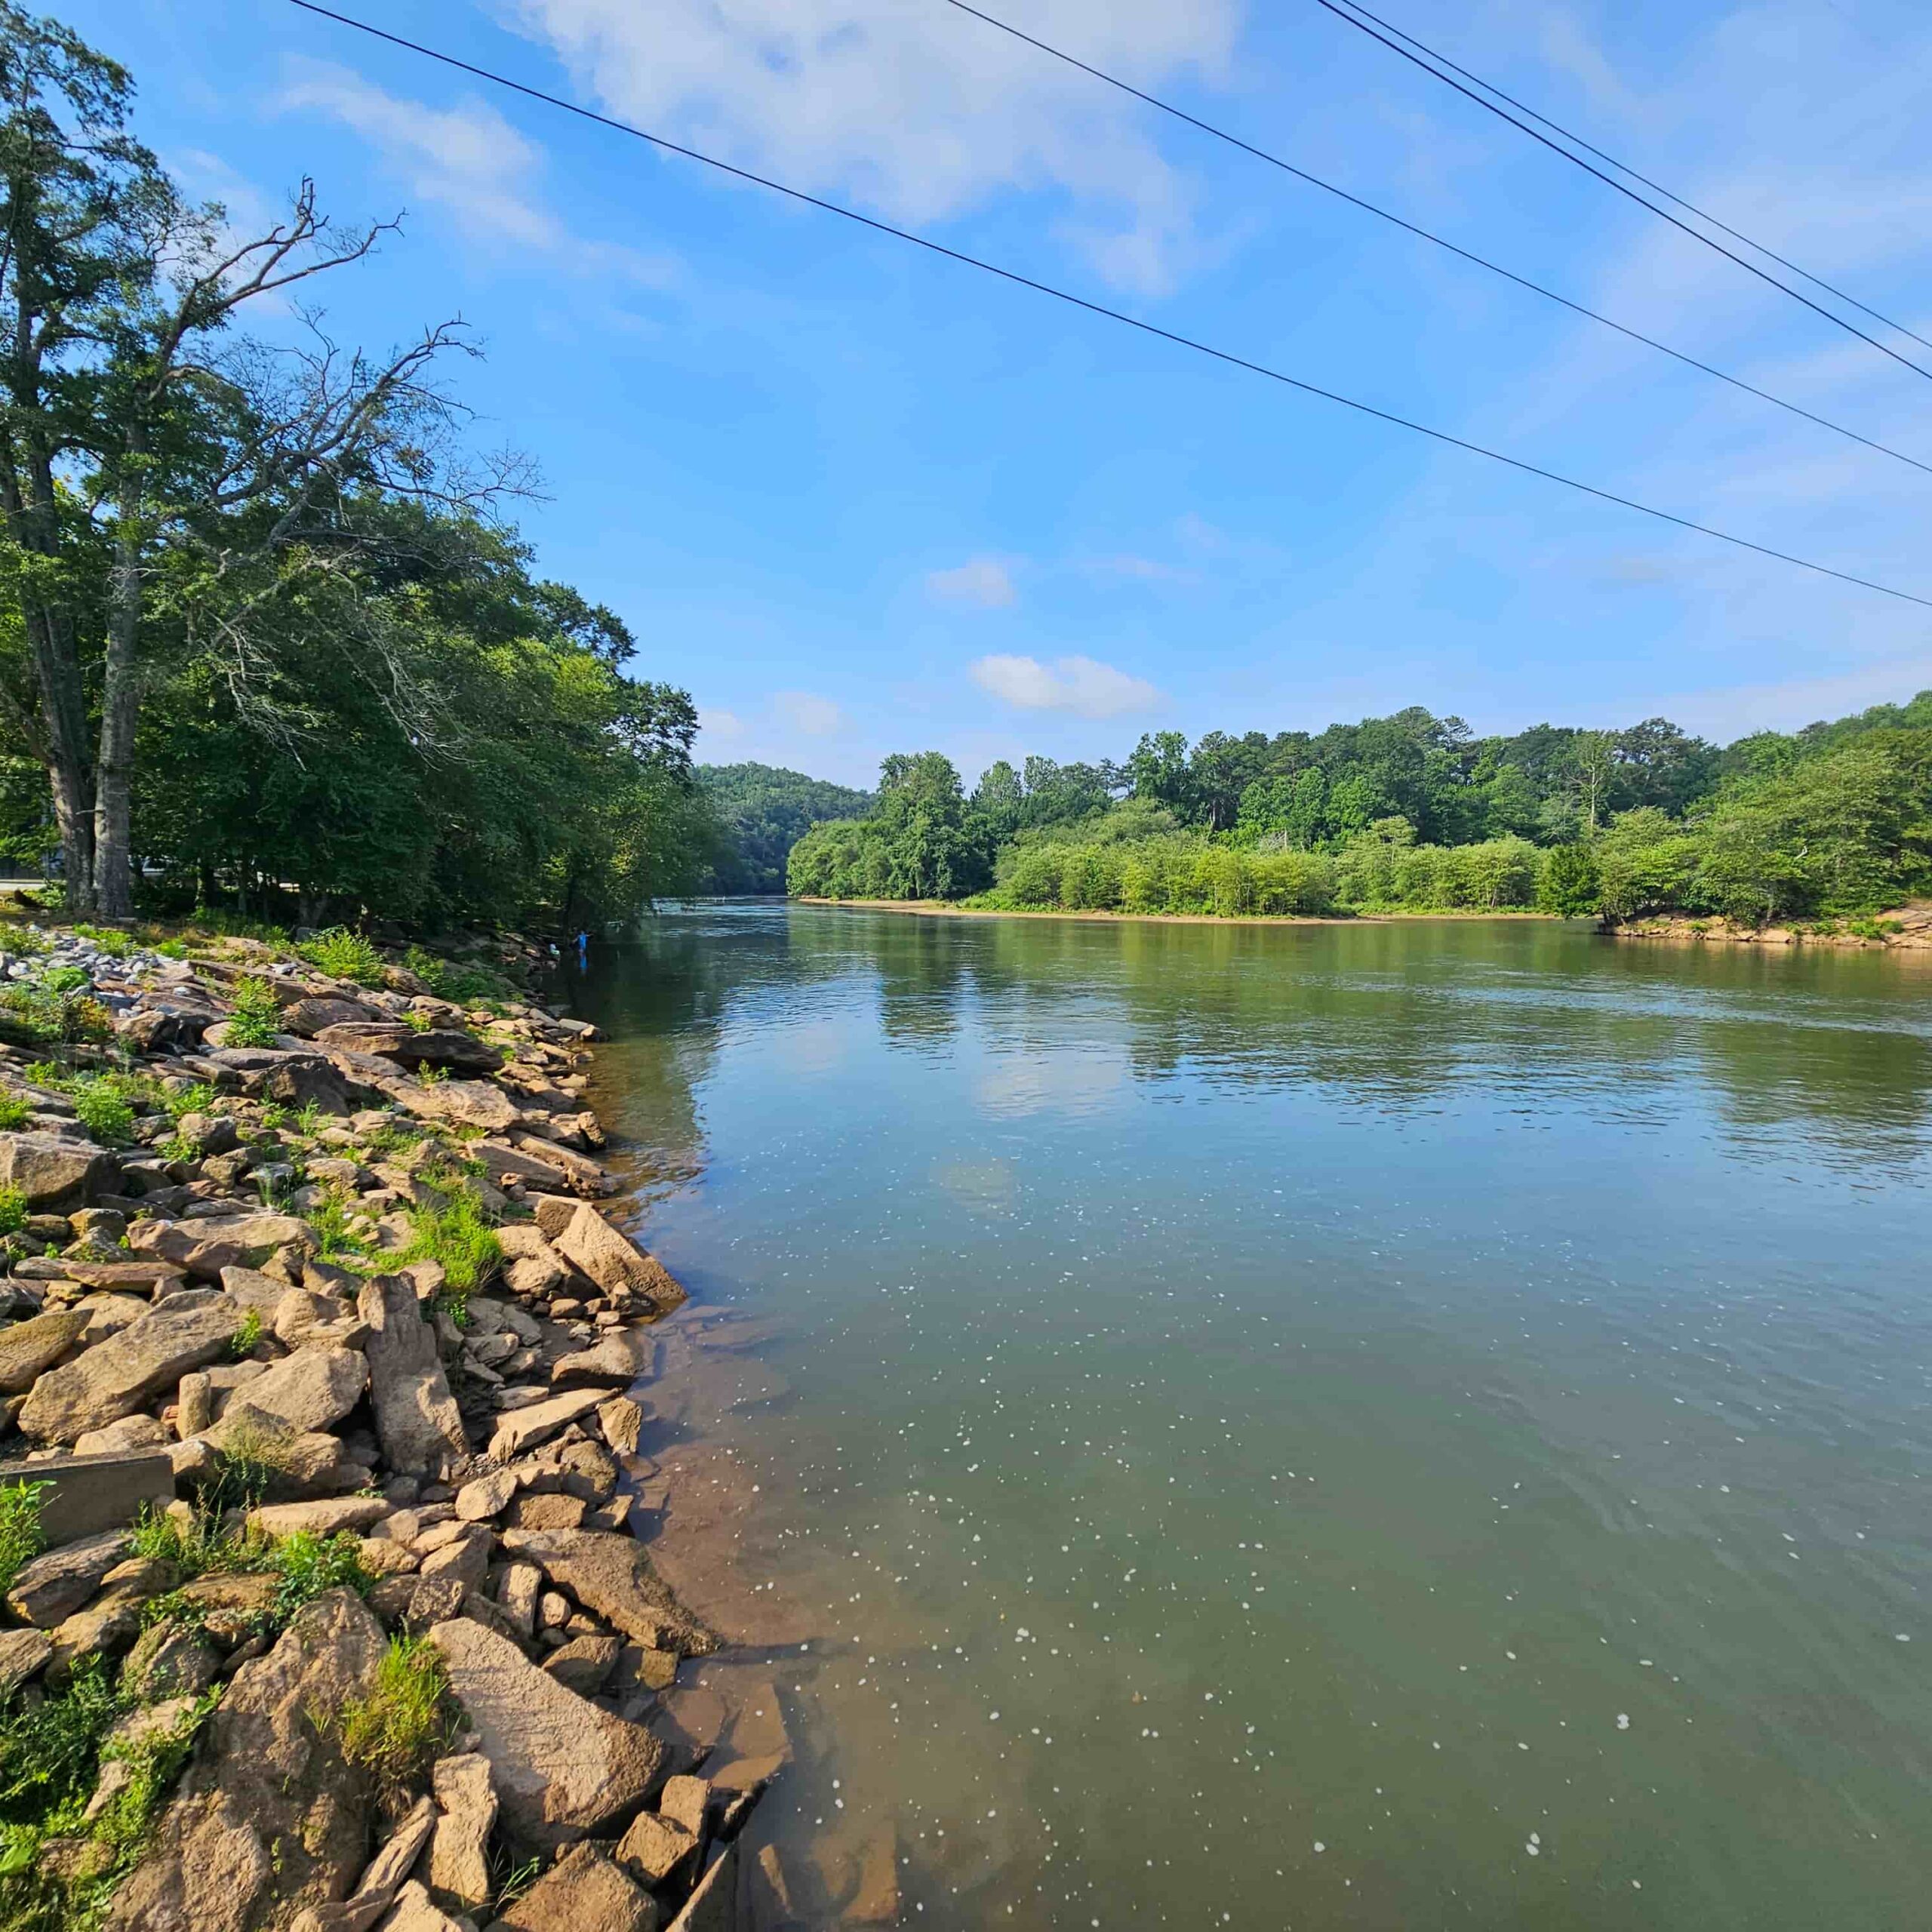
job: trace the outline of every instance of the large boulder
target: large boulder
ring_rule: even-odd
[[[252,1407],[279,1418],[298,1433],[327,1431],[347,1415],[361,1397],[368,1383],[368,1364],[363,1354],[344,1348],[304,1347],[269,1366],[266,1372],[247,1383],[244,1398]]]
[[[364,1352],[368,1367],[371,1400],[382,1449],[392,1472],[441,1477],[469,1451],[461,1417],[440,1359],[435,1331],[422,1317],[414,1286],[402,1275],[375,1277],[364,1284],[358,1300],[358,1314],[370,1331]]]
[[[518,1118],[518,1110],[501,1089],[486,1081],[450,1079],[426,1083],[405,1079],[389,1089],[391,1097],[417,1117],[481,1128],[487,1133],[499,1133],[510,1128]]]
[[[242,1665],[216,1712],[202,1746],[155,1829],[149,1852],[115,1896],[107,1918],[116,1932],[252,1932],[287,1924],[298,1911],[343,1898],[362,1869],[377,1810],[368,1777],[343,1760],[332,1719],[348,1703],[372,1690],[386,1643],[377,1620],[352,1592],[331,1591],[303,1608],[269,1654]]]
[[[0,1186],[18,1189],[30,1211],[65,1214],[78,1211],[113,1189],[118,1179],[118,1163],[110,1152],[89,1142],[51,1133],[0,1132]]]
[[[279,1021],[285,1032],[300,1038],[314,1038],[331,1027],[374,1020],[377,1017],[371,1008],[349,998],[309,996],[297,1000],[283,1010]]]
[[[558,1684],[526,1658],[513,1642],[465,1617],[437,1623],[429,1632],[448,1666],[451,1687],[491,1765],[503,1826],[518,1842],[537,1850],[552,1850],[611,1825],[638,1808],[656,1786],[662,1765],[663,1748],[648,1730],[612,1716]]]
[[[533,1531],[506,1530],[500,1539],[506,1551],[541,1568],[552,1582],[608,1625],[651,1649],[675,1651],[685,1655],[707,1654],[718,1648],[718,1638],[680,1605],[666,1584],[657,1576],[645,1547],[629,1535],[580,1530]]]
[[[294,1107],[312,1103],[331,1113],[341,1114],[349,1111],[341,1078],[326,1054],[305,1048],[223,1047],[208,1051],[205,1058],[234,1075],[243,1092],[256,1097]]]
[[[94,1595],[107,1574],[121,1562],[128,1540],[124,1532],[116,1530],[67,1543],[31,1560],[20,1570],[5,1592],[6,1607],[19,1620],[42,1628],[55,1627]]]
[[[183,1375],[217,1358],[228,1349],[240,1322],[237,1306],[226,1295],[212,1289],[184,1291],[169,1297],[148,1314],[72,1360],[42,1375],[27,1397],[17,1420],[22,1432],[43,1441],[66,1444],[142,1408],[157,1395],[171,1390]]]
[[[503,1063],[500,1051],[472,1035],[455,1028],[432,1028],[420,1032],[402,1023],[373,1020],[330,1025],[315,1035],[318,1047],[395,1060],[406,1066],[441,1066],[467,1072],[492,1072]]]
[[[130,1229],[128,1238],[134,1251],[167,1262],[198,1278],[217,1281],[230,1266],[257,1269],[278,1250],[292,1245],[309,1254],[318,1247],[313,1231],[300,1218],[270,1211],[235,1216],[216,1216],[194,1220],[137,1221]]]
[[[658,1932],[663,1921],[659,1905],[597,1846],[574,1845],[528,1890],[505,1909],[491,1932]]]
[[[589,1349],[559,1358],[552,1369],[552,1382],[558,1389],[591,1386],[626,1388],[643,1373],[655,1352],[648,1341],[633,1331],[612,1329]]]
[[[37,1378],[69,1351],[89,1324],[89,1312],[69,1308],[52,1310],[0,1331],[0,1394],[16,1394],[29,1389]]]
[[[491,1459],[500,1463],[509,1462],[547,1440],[598,1406],[606,1392],[600,1387],[574,1390],[503,1413],[499,1418],[488,1450]]]
[[[622,1290],[644,1297],[660,1314],[677,1308],[687,1299],[684,1290],[655,1258],[635,1245],[586,1202],[579,1205],[562,1229],[552,1238],[557,1252],[608,1294]]]

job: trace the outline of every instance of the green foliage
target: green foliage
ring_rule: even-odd
[[[77,965],[54,968],[43,976],[39,983],[47,990],[57,994],[78,992],[90,985],[90,977],[86,970]]]
[[[26,1197],[20,1188],[11,1185],[0,1187],[0,1237],[11,1235],[20,1232],[25,1226],[29,1211]]]
[[[473,1195],[466,1189],[458,1189],[441,1204],[417,1205],[408,1210],[413,1232],[401,1252],[389,1258],[389,1265],[400,1267],[421,1261],[435,1261],[444,1268],[448,1291],[459,1297],[465,1297],[488,1279],[500,1263],[503,1252],[500,1238]]]
[[[21,1569],[45,1547],[42,1517],[45,1495],[53,1485],[48,1481],[23,1481],[0,1484],[0,1595],[10,1588]]]
[[[475,963],[459,963],[435,955],[420,946],[411,946],[405,954],[404,964],[420,980],[430,995],[463,1006],[515,997],[516,989],[503,975]],[[416,1016],[407,1014],[405,1019],[413,1025]]]
[[[69,1088],[77,1117],[95,1140],[109,1145],[123,1145],[132,1138],[134,1117],[133,1108],[121,1082],[109,1075],[74,1081]]]
[[[1589,847],[1580,843],[1553,847],[1544,857],[1537,886],[1537,903],[1540,909],[1561,918],[1573,918],[1594,912],[1598,909],[1601,882],[1596,858]]]
[[[86,924],[76,924],[72,930],[78,935],[91,941],[100,952],[111,958],[125,958],[134,950],[134,942],[127,933],[112,928],[103,928]]]
[[[230,1352],[238,1359],[247,1357],[260,1345],[264,1331],[264,1324],[259,1309],[252,1306],[247,1309],[230,1342]]]
[[[275,1540],[269,1547],[261,1567],[279,1579],[272,1611],[275,1623],[284,1626],[306,1604],[329,1589],[347,1587],[364,1595],[376,1580],[361,1563],[357,1537],[346,1531],[327,1537],[309,1531],[299,1531]]]
[[[304,957],[332,977],[348,980],[367,987],[380,987],[384,983],[384,964],[373,943],[363,936],[340,926],[324,931],[297,949]]]
[[[435,1024],[434,1017],[428,1012],[413,1008],[405,1011],[403,1017],[405,1024],[412,1032],[422,1033],[432,1030]]]
[[[716,813],[721,833],[719,846],[702,885],[706,891],[725,896],[774,894],[785,891],[787,855],[792,846],[813,826],[826,821],[860,818],[872,811],[877,802],[875,795],[812,778],[795,771],[753,763],[699,768],[696,776]]]
[[[66,1687],[34,1703],[21,1701],[0,1715],[0,1825],[54,1825],[74,1817],[92,1791],[101,1740],[125,1707],[110,1684],[103,1660],[90,1657],[74,1672]]]
[[[11,1094],[0,1095],[0,1131],[17,1131],[26,1125],[32,1109],[29,1103],[21,1097]]]
[[[447,1672],[440,1654],[426,1637],[402,1635],[392,1638],[378,1666],[376,1682],[367,1697],[349,1701],[338,1714],[337,1725],[344,1758],[369,1773],[380,1789],[392,1792],[403,1792],[417,1784],[451,1730]]]
[[[787,866],[787,889],[795,896],[912,900],[963,897],[987,883],[991,870],[992,829],[982,820],[969,820],[958,775],[949,761],[937,752],[891,755],[883,761],[877,811],[866,819],[817,825],[794,845]]]
[[[234,991],[232,1010],[226,1023],[228,1042],[239,1047],[263,1047],[272,1045],[280,1031],[281,1008],[273,989],[266,980],[256,976],[241,979]]]
[[[224,1531],[219,1512],[205,1504],[183,1521],[180,1516],[145,1505],[130,1533],[128,1548],[131,1556],[165,1562],[174,1567],[185,1580],[206,1574],[221,1573],[246,1567],[249,1546],[245,1539]]]

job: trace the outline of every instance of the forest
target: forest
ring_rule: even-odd
[[[951,762],[935,752],[886,759],[875,811],[813,828],[791,850],[787,886],[798,897],[956,900],[989,908],[1221,915],[1518,909],[1622,919],[1660,912],[1710,914],[1755,927],[1776,921],[1861,921],[1932,887],[1932,691],[1790,734],[1761,731],[1718,747],[1656,717],[1619,731],[1540,725],[1513,736],[1477,737],[1462,720],[1415,708],[1318,733],[1146,734],[1121,763],[995,762],[968,794]]]
[[[698,768],[697,777],[716,822],[715,844],[703,884],[706,892],[725,896],[780,894],[786,891],[786,866],[791,848],[815,823],[865,817],[876,808],[876,795],[813,778],[794,771],[751,762]]]
[[[192,202],[131,129],[132,78],[65,28],[0,1],[0,844],[17,872],[51,872],[69,911],[110,918],[199,909],[316,925],[371,914],[425,928],[473,921],[577,924],[631,915],[651,898],[696,890],[717,849],[715,820],[691,761],[697,714],[685,693],[635,674],[634,639],[614,613],[540,576],[509,513],[539,489],[531,465],[514,454],[478,454],[448,375],[475,347],[459,321],[433,321],[389,351],[346,347],[329,335],[315,298],[342,275],[367,273],[395,224],[339,226],[305,181],[278,220],[238,229],[220,206]]]

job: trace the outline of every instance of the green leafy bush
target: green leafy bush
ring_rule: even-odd
[[[29,1103],[21,1097],[8,1094],[0,1097],[0,1131],[17,1131],[26,1126],[32,1111]]]
[[[243,1047],[272,1046],[280,1032],[281,1004],[266,980],[254,977],[242,979],[235,991],[232,1011],[226,1023],[229,1043]]]
[[[19,1232],[25,1226],[29,1211],[27,1199],[23,1192],[16,1186],[0,1186],[0,1238]]]
[[[361,1562],[357,1537],[346,1531],[326,1537],[312,1531],[299,1531],[275,1541],[269,1549],[263,1567],[280,1579],[272,1611],[276,1623],[285,1625],[307,1603],[329,1589],[346,1586],[365,1594],[375,1580]]]
[[[90,977],[86,970],[78,966],[69,966],[55,968],[44,975],[39,983],[48,991],[55,993],[77,992],[90,984]]]
[[[109,1075],[75,1081],[69,1090],[78,1119],[95,1140],[107,1144],[124,1144],[132,1137],[134,1118],[132,1106],[118,1082]]]
[[[260,1309],[251,1306],[245,1312],[231,1340],[231,1352],[238,1359],[247,1357],[260,1345],[264,1326]]]
[[[488,1279],[500,1263],[503,1251],[499,1237],[473,1195],[464,1189],[454,1193],[443,1205],[420,1205],[408,1210],[413,1232],[410,1239],[391,1265],[403,1267],[420,1261],[435,1261],[444,1269],[448,1291],[457,1297],[466,1297]]]
[[[332,977],[348,980],[365,986],[378,987],[384,983],[384,964],[372,942],[342,926],[328,929],[297,948],[302,955]]]
[[[10,1588],[20,1570],[45,1548],[45,1539],[41,1518],[45,1496],[52,1486],[51,1481],[29,1481],[0,1485],[0,1594]]]

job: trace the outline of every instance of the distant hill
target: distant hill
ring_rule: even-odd
[[[877,808],[876,794],[829,783],[790,770],[749,762],[698,768],[697,779],[712,801],[724,834],[723,848],[713,867],[708,890],[721,895],[782,894],[786,891],[786,863],[791,846],[814,824],[828,820],[866,817]]]

